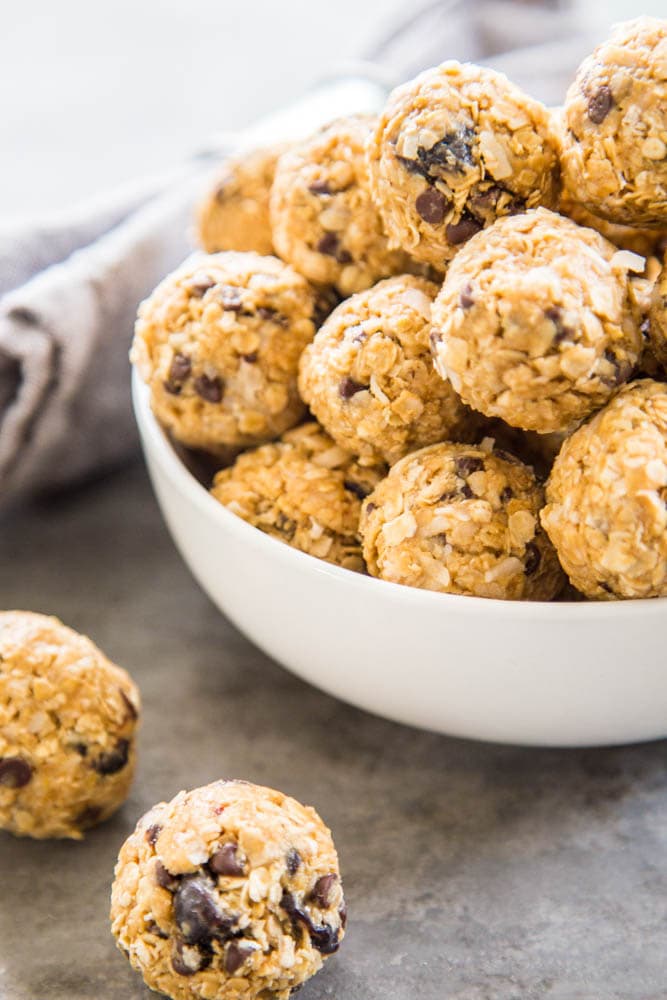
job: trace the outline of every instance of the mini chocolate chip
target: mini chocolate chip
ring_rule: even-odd
[[[327,908],[330,904],[331,898],[331,891],[338,878],[335,873],[329,873],[318,878],[311,892],[310,897],[320,908]]]
[[[225,955],[224,967],[227,974],[232,975],[243,965],[246,960],[253,952],[257,950],[257,945],[241,941],[232,941],[227,947]]]
[[[460,456],[455,459],[455,467],[457,475],[462,478],[466,478],[470,474],[484,469],[484,463],[483,459],[477,456],[464,455]]]
[[[494,449],[494,455],[507,463],[515,466],[519,466],[524,465],[522,461],[514,455],[504,450],[500,449]]]
[[[339,238],[336,233],[330,232],[326,232],[321,238],[317,244],[316,249],[321,253],[330,256],[336,257],[339,251],[340,243]]]
[[[88,829],[96,825],[100,820],[102,816],[102,808],[95,806],[87,806],[76,816],[76,825],[82,830]]]
[[[197,948],[189,946],[183,940],[175,940],[172,948],[171,961],[173,970],[178,974],[184,976],[190,976],[206,968],[210,965],[212,958],[210,953],[202,952]]]
[[[181,353],[176,353],[173,358],[169,371],[168,379],[170,383],[177,384],[185,380],[189,375],[191,371],[191,362],[189,357]]]
[[[377,505],[372,502],[370,502],[365,505],[365,513],[368,515],[372,513],[373,511],[377,509]]]
[[[475,219],[470,215],[464,214],[457,223],[451,223],[446,226],[445,233],[448,242],[453,245],[459,245],[467,241],[483,228],[481,223]]]
[[[178,383],[175,383],[167,379],[168,380],[163,381],[163,389],[170,394],[175,395],[179,395],[182,389],[182,385]]]
[[[435,225],[442,223],[446,213],[449,203],[442,193],[435,188],[429,187],[419,194],[415,202],[416,211],[425,222]]]
[[[108,776],[116,773],[123,769],[128,763],[130,747],[130,740],[121,737],[116,743],[113,749],[99,755],[92,765],[95,771],[101,775]]]
[[[559,306],[552,306],[545,310],[545,317],[555,326],[555,333],[552,341],[556,345],[560,344],[562,341],[573,336],[573,331],[564,324],[562,310]]]
[[[194,386],[195,390],[200,397],[209,403],[216,404],[221,402],[223,396],[224,388],[222,379],[216,376],[212,377],[203,374],[194,379]]]
[[[338,391],[340,396],[344,399],[349,399],[359,392],[367,390],[370,386],[359,383],[347,375],[339,383]]]
[[[605,385],[612,388],[622,384],[629,378],[632,373],[632,366],[626,361],[620,361],[617,357],[611,350],[607,349],[603,355],[604,359],[614,367],[614,376],[601,376],[600,381]]]
[[[602,589],[607,593],[612,595],[613,591],[612,588],[604,581],[598,581],[598,586]]]
[[[157,884],[168,891],[173,892],[177,889],[182,876],[172,874],[159,859],[155,862],[154,872],[155,880]]]
[[[532,576],[537,570],[541,563],[541,553],[535,542],[530,542],[526,545],[524,563],[525,572],[527,576]]]
[[[243,293],[241,289],[235,286],[223,285],[218,290],[218,294],[223,310],[237,312],[241,310],[242,306]]]
[[[162,826],[159,824],[153,824],[147,828],[145,832],[145,839],[151,846],[155,846],[160,834],[162,830]]]
[[[78,742],[73,745],[73,749],[82,757],[86,757],[88,752],[88,746],[84,743]]]
[[[500,494],[500,499],[501,503],[505,504],[509,502],[513,498],[514,494],[512,488],[508,485],[503,488]]]
[[[269,307],[258,307],[256,312],[259,317],[264,320],[271,321],[282,326],[286,326],[288,322],[287,318],[276,310]]]
[[[601,124],[607,116],[613,105],[613,98],[609,86],[603,85],[597,92],[588,98],[587,109],[588,118],[595,124]]]
[[[209,289],[215,285],[215,281],[209,275],[202,273],[194,276],[190,284],[190,291],[193,296],[198,297],[202,297]]]
[[[241,355],[242,359],[249,364],[256,364],[258,357],[258,352],[253,352],[251,353]]]
[[[282,512],[277,515],[276,524],[277,529],[291,539],[294,535],[296,531],[296,522]]]
[[[146,925],[146,930],[148,933],[158,937],[162,939],[168,939],[169,935],[159,927],[155,921],[151,919]]]
[[[222,845],[211,857],[207,865],[211,871],[218,875],[239,877],[244,875],[245,871],[245,867],[238,858],[238,844],[229,842]]]
[[[460,490],[451,490],[442,494],[439,499],[440,502],[450,502],[455,499],[460,495]]]
[[[464,483],[460,490],[460,494],[466,499],[470,499],[474,497],[474,493],[468,484]]]
[[[473,296],[473,288],[470,282],[467,282],[460,291],[459,302],[462,309],[467,310],[471,308],[475,304],[475,300]]]
[[[321,195],[325,194],[328,195],[332,193],[332,190],[329,184],[325,179],[321,181],[316,181],[309,185],[308,188],[309,192],[317,195]]]
[[[186,944],[209,945],[212,939],[226,941],[232,934],[232,929],[237,919],[222,910],[219,906],[211,885],[208,881],[197,875],[182,878],[174,896],[174,918]]]
[[[370,489],[359,483],[349,480],[344,480],[344,488],[355,495],[358,499],[363,500],[371,491]]]
[[[295,848],[291,848],[288,852],[286,858],[286,863],[287,871],[290,876],[294,876],[302,862],[301,854]]]
[[[467,125],[461,124],[429,148],[418,146],[417,151],[417,160],[398,156],[399,161],[404,165],[409,172],[418,174],[431,181],[447,173],[461,173],[468,167],[474,164],[474,158],[473,146],[475,135],[474,130]]]
[[[307,911],[298,905],[292,893],[284,889],[280,904],[289,916],[292,924],[295,928],[300,923],[306,927],[314,948],[324,954],[331,954],[339,949],[338,931],[328,924],[316,925]]]

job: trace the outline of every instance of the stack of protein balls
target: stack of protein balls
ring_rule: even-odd
[[[141,308],[131,357],[150,387],[153,412],[178,442],[218,459],[212,494],[227,508],[264,532],[316,557],[393,582],[450,593],[502,599],[631,598],[667,595],[667,307],[667,277],[663,264],[667,230],[667,21],[645,18],[621,25],[581,66],[561,108],[552,112],[493,70],[448,61],[393,91],[379,120],[362,116],[336,120],[305,141],[230,160],[199,211],[199,237],[205,250],[165,279]]]

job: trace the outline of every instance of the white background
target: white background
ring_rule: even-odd
[[[358,55],[393,22],[409,14],[411,0],[227,0],[0,0],[0,216],[4,219],[64,208],[80,199],[138,175],[161,170],[203,145],[211,133],[240,125],[298,95],[337,63]],[[667,0],[598,0],[611,20],[640,13],[667,14]],[[577,0],[584,18],[598,5],[597,0]]]

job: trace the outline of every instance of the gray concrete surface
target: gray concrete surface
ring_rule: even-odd
[[[149,995],[113,944],[107,924],[108,895],[116,852],[139,815],[155,801],[220,776],[240,776],[281,788],[318,808],[333,828],[340,853],[351,919],[343,949],[299,995],[305,1000],[654,1000],[667,996],[667,784],[665,743],[598,751],[542,751],[482,745],[421,733],[376,719],[328,698],[290,676],[253,647],[220,616],[193,582],[165,533],[143,471],[138,466],[113,479],[0,522],[0,606],[50,611],[93,637],[116,660],[131,670],[142,688],[145,706],[140,765],[134,792],[121,814],[81,844],[20,842],[0,833],[0,997],[4,1000],[147,1000]]]

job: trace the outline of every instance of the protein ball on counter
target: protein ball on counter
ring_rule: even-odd
[[[176,1000],[253,1000],[268,997],[284,1000],[320,968],[325,958],[337,950],[344,935],[346,913],[336,852],[331,834],[314,810],[277,791],[240,781],[218,781],[155,806],[139,823],[121,849],[112,890],[111,909],[112,930],[118,944],[149,987]]]
[[[372,201],[368,187],[364,149],[374,121],[361,115],[334,121],[303,142],[295,145],[279,159],[271,197],[271,215],[276,251],[297,270],[313,282],[334,285],[344,297],[367,288],[383,277],[409,270],[412,264],[403,252],[389,249],[380,217]]]
[[[302,551],[346,568],[358,571],[364,571],[358,528],[362,499],[373,490],[386,469],[362,467],[352,455],[339,446],[314,421],[286,433],[280,441],[242,454],[231,467],[216,474],[211,493],[225,507],[262,531]]]
[[[450,61],[427,71],[392,92],[368,149],[371,189],[391,241],[419,259],[442,269],[470,237],[500,217],[543,204],[555,209],[559,196],[558,143],[549,112],[542,104],[524,94],[503,75],[481,67]]]
[[[564,183],[590,211],[613,222],[634,225],[667,226],[667,21],[643,17],[617,26],[610,37],[585,59],[568,91],[564,108],[563,148],[561,157]]]
[[[232,252],[194,256],[162,281],[140,308],[130,357],[150,387],[152,409],[159,420],[182,444],[227,456],[229,449],[247,447],[274,439],[301,419],[306,409],[297,392],[297,370],[300,354],[313,337],[318,303],[314,292],[302,276],[273,256]]]
[[[438,289],[436,285],[417,277],[401,276],[388,279],[346,300],[330,315],[300,359],[299,386],[302,396],[319,421],[340,446],[357,455],[363,464],[394,463],[409,451],[444,439],[469,440],[474,433],[474,419],[450,385],[435,372],[429,346],[431,306]]]
[[[531,469],[508,453],[488,451],[484,448],[442,442],[413,453],[398,462],[362,506],[361,530],[364,556],[370,573],[388,581],[441,592],[510,600],[552,600],[563,586],[564,579],[554,550],[538,521],[545,496]]]
[[[197,218],[197,234],[200,245],[209,253],[227,250],[253,251],[263,255],[273,254],[273,245],[269,209],[270,192],[278,158],[286,149],[285,144],[259,149],[228,159],[198,207]]]
[[[82,838],[84,831],[108,818],[124,802],[130,788],[135,764],[135,739],[140,710],[139,692],[127,673],[110,662],[90,640],[67,627],[56,618],[25,611],[0,611],[0,827],[15,834],[37,838]]]
[[[541,515],[542,523],[557,550],[562,565],[574,586],[589,597],[601,600],[667,596],[667,386],[647,379],[627,385],[608,405],[574,433],[564,444],[556,460],[546,487],[547,504]]]
[[[628,269],[643,266],[643,259],[618,249],[595,232],[543,208],[502,220],[473,238],[452,262],[433,308],[432,348],[436,367],[468,404],[490,417],[498,416],[514,427],[541,432],[568,431],[607,400],[632,374],[642,349],[638,312],[629,287]]]

